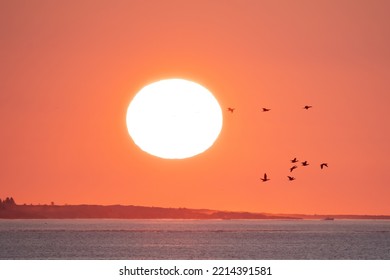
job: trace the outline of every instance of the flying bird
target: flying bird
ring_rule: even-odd
[[[289,176],[287,176],[289,181],[291,181],[295,180],[295,177]]]
[[[228,111],[232,113],[234,112],[235,108],[232,108],[230,107],[226,109],[228,110]]]
[[[266,108],[262,108],[263,113],[264,112],[267,112],[271,110],[271,109]]]
[[[296,157],[290,161],[293,162],[291,163],[295,163],[298,162],[297,158]]]
[[[290,172],[291,172],[298,167],[295,165],[290,168]]]
[[[325,168],[323,167],[328,167],[327,163],[322,163],[320,166],[321,169]]]
[[[310,164],[306,161],[303,161],[302,164],[304,166],[308,166]]]
[[[263,178],[259,178],[264,182],[271,180],[268,178],[266,173],[264,173],[264,177]]]
[[[311,108],[312,108],[312,106],[306,105],[302,108],[307,110]]]

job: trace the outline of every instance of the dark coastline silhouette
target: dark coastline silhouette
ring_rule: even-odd
[[[18,205],[14,203],[8,203],[8,199],[6,203],[1,201],[0,208],[0,219],[90,219],[88,218],[97,219],[176,219],[298,219],[282,215],[276,215],[257,213],[244,212],[222,211],[203,209],[173,208],[151,207],[127,205],[110,205],[106,206],[100,205],[55,205],[52,203],[49,205]]]
[[[227,220],[234,219],[317,219],[321,220],[327,217],[331,217],[334,219],[390,219],[390,215],[317,215],[295,214],[279,214],[261,213],[226,211],[203,209],[175,208],[152,207],[128,205],[110,205],[106,206],[100,205],[55,205],[52,203],[49,205],[18,205],[14,202],[10,204],[10,200],[0,200],[0,219],[223,219]]]

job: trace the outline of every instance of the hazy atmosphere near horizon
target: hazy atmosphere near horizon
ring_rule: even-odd
[[[390,1],[343,0],[339,1],[203,0],[144,0],[120,1],[88,0],[77,1],[0,1],[0,72],[1,76],[0,91],[0,198],[12,196],[18,204],[112,204],[172,207],[203,208],[221,210],[278,213],[390,215],[390,178],[389,174],[390,140],[390,21],[389,17]],[[182,159],[165,159],[148,154],[139,148],[130,137],[126,122],[126,115],[130,101],[145,86],[158,80],[178,78],[196,82],[209,90],[221,106],[223,119],[221,132],[212,146],[198,155]],[[265,172],[270,180],[263,182]]]

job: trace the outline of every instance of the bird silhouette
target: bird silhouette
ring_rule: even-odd
[[[322,163],[320,166],[321,169],[325,168],[323,167],[328,167],[327,163]]]
[[[306,105],[302,108],[307,110],[311,108],[312,108],[312,106]]]
[[[266,108],[262,108],[263,113],[264,112],[267,112],[271,110],[271,109]]]
[[[259,178],[264,182],[271,180],[268,178],[266,173],[264,173],[264,177],[263,178]]]
[[[235,108],[232,108],[230,107],[226,109],[228,110],[228,111],[232,113],[234,112]]]
[[[290,168],[290,172],[291,172],[298,167],[295,165]]]
[[[304,166],[308,166],[310,164],[306,161],[303,161],[302,164]]]
[[[295,177],[289,176],[287,176],[289,181],[291,181],[295,180]]]
[[[293,162],[291,163],[295,163],[298,162],[297,158],[296,157],[290,161]]]

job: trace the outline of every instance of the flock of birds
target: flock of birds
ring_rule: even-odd
[[[295,164],[299,162],[299,161],[296,157],[290,161],[292,162],[290,163],[294,164],[290,169],[290,173],[294,171],[294,170],[299,167]],[[261,182],[266,182],[270,180],[270,179],[265,172],[262,178],[259,178],[263,181]],[[309,165],[308,160],[307,162],[306,160],[301,162],[301,165],[305,167]],[[320,164],[320,168],[323,169],[326,167],[328,167],[328,163],[324,163],[326,162]],[[229,107],[227,109],[230,113],[234,113],[235,108]],[[289,182],[290,181],[294,181],[296,178],[292,176],[287,176]],[[303,108],[303,109],[308,110],[313,107],[309,105],[305,105]],[[262,112],[267,112],[271,110],[271,109],[263,107],[262,110]]]
[[[267,175],[265,172],[263,178],[259,178],[264,182],[266,182],[270,180]],[[324,169],[324,167],[328,167],[328,163],[321,163],[320,166],[321,169]],[[290,172],[294,172],[292,171],[297,168],[299,167],[297,165],[293,165],[290,169]],[[307,166],[310,164],[306,161],[302,161],[301,164],[303,166]],[[295,180],[296,178],[292,176],[287,176],[288,180],[291,181]],[[300,161],[297,160],[297,158],[295,158],[291,160],[292,163],[296,163]]]
[[[228,106],[227,110],[232,113],[234,112],[235,108],[229,107]],[[302,108],[307,110],[309,109],[313,107],[309,105],[306,105]],[[271,110],[271,109],[263,107],[262,110],[263,112],[267,112]]]

